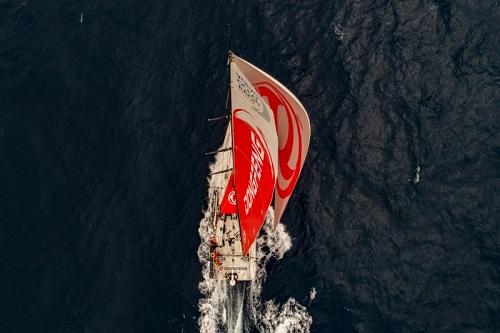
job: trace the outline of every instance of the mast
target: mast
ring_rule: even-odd
[[[232,118],[231,93],[231,70],[232,52],[230,48],[228,51],[227,72],[227,88],[228,92],[226,106],[226,111],[228,111],[230,115],[231,137],[231,148],[232,146],[231,152],[232,168],[234,173],[234,131]],[[238,208],[238,203],[237,206]]]
[[[231,144],[232,148],[231,150],[232,170],[234,175],[236,171],[235,169],[234,154],[234,130],[232,114],[232,108],[231,91],[232,87],[231,76],[231,65],[233,54],[231,48],[231,25],[229,22],[228,27],[228,50],[227,73],[228,95],[226,104],[226,108],[229,112],[230,116],[231,136]],[[241,226],[239,214],[240,210],[239,207],[239,203],[236,199],[236,209],[238,213],[236,214],[239,227],[240,227],[240,234],[241,232]],[[232,177],[233,182],[232,186],[235,192],[236,190],[236,184],[235,177]]]
[[[228,80],[227,78],[228,84],[228,100],[227,107],[230,114],[231,138],[231,144],[232,148],[231,151],[232,169],[233,174],[237,173],[235,169],[234,150],[234,131],[231,98],[231,91],[232,87],[231,76],[231,66],[232,58],[233,54],[230,47],[231,45],[231,36],[230,25],[228,25],[229,29],[229,35],[228,33],[229,43],[228,60],[227,64]],[[240,231],[241,236],[241,224],[239,214],[240,210],[239,206],[239,202],[240,201],[236,200],[236,210],[237,212],[236,217]],[[235,177],[232,177],[232,186],[236,194],[236,184]]]
[[[230,98],[231,94],[231,76],[230,65],[232,60],[231,41],[231,26],[232,25],[228,24],[228,50],[227,71],[227,79],[228,95],[226,101],[226,110],[229,110],[230,114],[231,112],[231,107],[230,102],[231,102]]]

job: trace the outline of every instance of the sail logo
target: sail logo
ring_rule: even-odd
[[[258,94],[255,91],[240,74],[240,73],[236,72],[237,80],[237,84],[239,89],[251,103],[256,105],[260,108],[260,102]],[[262,112],[262,110],[258,109],[255,111]]]
[[[279,198],[287,201],[291,194],[297,182],[302,166],[304,159],[303,145],[304,129],[303,121],[298,118],[297,112],[286,97],[282,94],[276,86],[269,82],[264,81],[256,85],[257,90],[269,105],[276,118],[276,124],[279,148],[278,154],[279,158],[279,169],[276,193]]]
[[[230,192],[228,196],[228,200],[231,205],[236,205],[236,199],[235,192],[234,190]]]
[[[222,214],[227,215],[235,214],[238,212],[236,204],[237,200],[234,185],[234,175],[232,172],[227,183],[226,189],[223,196],[222,200],[220,204],[219,212]]]
[[[250,161],[250,172],[248,186],[244,198],[245,212],[247,216],[252,206],[258,190],[259,186],[259,182],[262,175],[262,171],[264,156],[264,150],[260,142],[256,138],[253,132],[250,132],[251,136],[251,143],[252,149]]]

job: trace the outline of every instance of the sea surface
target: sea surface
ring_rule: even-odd
[[[309,112],[313,132],[307,160],[300,179],[264,265],[260,287],[252,297],[254,307],[243,305],[239,330],[255,332],[500,332],[500,1],[490,0],[423,1],[357,0],[210,1],[178,0],[40,1],[0,0],[0,332],[215,332],[228,330],[224,315],[215,308],[213,326],[206,325],[207,308],[215,289],[206,289],[199,253],[208,201],[209,171],[215,160],[203,155],[221,145],[226,123],[207,123],[206,118],[224,114],[229,23],[233,51],[276,77],[298,96]]]

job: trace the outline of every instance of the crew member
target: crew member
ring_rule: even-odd
[[[217,243],[216,238],[215,236],[212,236],[209,241],[210,247],[213,253],[213,250],[217,247]]]
[[[219,258],[219,254],[218,254],[217,250],[214,250],[212,253],[212,258],[215,265],[219,267],[219,266],[223,265],[222,264]]]

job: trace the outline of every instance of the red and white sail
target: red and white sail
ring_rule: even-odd
[[[280,220],[285,208],[294,189],[303,166],[309,145],[311,132],[309,119],[305,109],[298,99],[284,86],[271,76],[248,62],[234,55],[232,56],[232,71],[233,66],[238,69],[239,75],[245,78],[246,82],[250,82],[253,87],[265,101],[265,105],[272,110],[276,126],[276,130],[278,141],[278,153],[279,167],[277,171],[277,180],[275,192],[274,207],[275,216],[274,219],[275,226]],[[253,99],[260,100],[253,96]]]
[[[233,149],[235,188],[240,227],[243,256],[246,254],[258,235],[265,220],[265,216],[272,200],[278,173],[278,140],[274,115],[268,106],[240,69],[237,62],[238,58],[234,54],[230,64],[231,80],[231,95],[233,138]]]
[[[237,214],[236,194],[234,186],[234,173],[231,173],[230,177],[227,183],[225,192],[220,205],[219,210],[220,213],[226,215]]]

